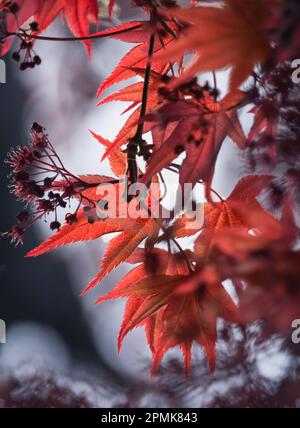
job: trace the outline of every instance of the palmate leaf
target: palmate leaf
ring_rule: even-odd
[[[230,322],[239,322],[239,316],[237,308],[223,287],[215,282],[215,276],[210,278],[202,272],[190,277],[185,262],[181,262],[182,269],[180,274],[169,271],[168,275],[148,276],[142,264],[128,273],[122,281],[109,294],[98,299],[98,303],[111,299],[127,297],[128,300],[119,336],[119,349],[126,334],[133,329],[144,325],[148,343],[153,353],[152,373],[156,373],[159,367],[161,359],[167,350],[178,345],[181,347],[184,356],[186,373],[189,371],[191,360],[191,346],[194,341],[201,345],[206,353],[211,371],[215,369],[216,321],[219,316]],[[177,290],[190,281],[202,284],[199,289],[191,293],[179,294]],[[161,257],[172,257],[166,253],[161,250]]]
[[[140,117],[141,106],[140,106],[142,97],[144,82],[139,82],[134,84],[130,85],[100,101],[98,105],[105,104],[109,102],[116,101],[131,102],[130,106],[124,111],[124,113],[138,106],[130,115],[113,142],[108,146],[104,154],[103,159],[107,157],[115,156],[114,154],[120,152],[121,146],[127,143],[129,139],[134,137]],[[147,111],[156,108],[158,104],[158,95],[157,91],[161,81],[161,74],[152,71],[150,76],[149,87],[147,102]],[[129,71],[134,71],[143,77],[145,73],[145,69],[134,68]]]
[[[70,29],[75,36],[80,37],[86,36],[89,32],[89,23],[97,24],[98,20],[98,2],[95,0],[64,0],[62,6],[63,7],[57,10],[62,13]],[[48,26],[55,18],[55,17],[49,22],[49,16],[52,11],[50,13],[46,6],[47,2],[43,1],[37,16],[36,17],[37,22],[40,22],[41,28],[42,30]],[[87,40],[84,43],[89,54],[91,53],[91,42]],[[57,0],[57,4],[61,3]]]
[[[126,156],[120,151],[115,150],[111,150],[109,156],[108,155],[109,163],[110,167],[112,171],[117,177],[124,176],[126,172],[127,167]],[[109,149],[113,143],[108,140],[90,130],[90,131],[92,135],[101,145],[105,147],[105,149]]]
[[[118,236],[110,241],[103,258],[101,262],[101,268],[97,275],[88,285],[84,291],[85,293],[98,284],[109,272],[127,259],[132,253],[145,239],[158,233],[159,229],[158,222],[154,219],[150,218],[148,219],[139,219],[134,222],[128,222],[128,227]]]
[[[60,13],[66,21],[73,34],[77,37],[83,37],[89,35],[89,26],[98,22],[98,0],[17,0],[17,4],[19,5],[19,10],[17,14],[18,23],[21,27],[24,24],[31,18],[39,24],[39,33],[44,31],[57,17]],[[17,23],[14,17],[9,17],[8,22],[8,29],[11,33],[17,30]],[[91,41],[87,40],[84,43],[89,54],[91,53]],[[10,43],[9,42],[2,52],[4,55],[9,47]]]
[[[211,183],[214,173],[215,165],[224,140],[228,137],[234,142],[239,149],[244,149],[246,144],[245,136],[237,114],[237,107],[245,95],[239,91],[231,93],[218,103],[212,102],[208,103],[208,108],[214,113],[206,115],[206,119],[209,123],[209,128],[203,143],[198,147],[193,144],[187,144],[186,149],[187,154],[182,164],[180,171],[180,184],[189,183],[196,184],[199,179],[207,183]]]
[[[66,224],[57,232],[36,248],[30,251],[27,255],[27,257],[35,257],[43,254],[65,245],[82,241],[94,240],[109,233],[121,232],[128,224],[127,219],[111,219],[108,221],[97,221],[92,224],[90,224],[84,210],[80,210],[77,218],[77,222],[72,224]]]
[[[214,71],[231,67],[230,84],[231,91],[237,88],[248,78],[256,65],[264,62],[270,50],[270,46],[263,32],[271,7],[276,3],[271,0],[225,0],[223,6],[198,5],[198,7],[165,9],[161,11],[165,16],[189,24],[189,26],[179,39],[166,50],[158,55],[158,59],[173,60],[188,51],[192,51],[195,55],[193,60],[185,70],[178,83],[189,79],[200,72]]]
[[[186,372],[188,373],[190,364],[190,349],[193,341],[197,342],[203,348],[207,358],[211,373],[215,370],[216,360],[216,354],[215,347],[217,335],[216,328],[216,323],[218,318],[222,318],[227,321],[234,323],[239,323],[239,314],[236,306],[221,284],[205,285],[197,292],[183,296],[174,296],[170,301],[164,310],[163,314],[157,320],[156,328],[157,332],[155,341],[152,368],[152,372],[156,374],[162,358],[168,349],[181,344],[184,356]]]
[[[19,9],[15,16],[9,15],[7,19],[7,30],[11,33],[15,33],[19,27],[23,27],[27,22],[34,21],[38,23],[39,28],[35,35],[39,35],[45,31],[54,21],[59,15],[65,20],[71,32],[77,37],[86,37],[90,35],[90,24],[98,24],[99,19],[98,0],[15,0],[19,6]],[[92,35],[94,39],[101,37],[123,37],[124,40],[129,39],[135,40],[136,33],[140,33],[144,34],[145,31],[143,26],[148,24],[142,21],[134,21],[122,24],[110,29],[96,32]],[[1,55],[5,55],[11,47],[13,38],[9,37],[5,42],[1,50]],[[85,46],[89,55],[91,54],[92,45],[90,40],[82,40]],[[6,5],[0,5],[0,12]],[[141,38],[137,37],[137,42]]]
[[[153,123],[152,127],[155,131],[157,127],[163,128],[161,124],[165,122],[164,129],[169,125],[173,126],[170,132],[166,133],[166,139],[156,144],[155,135],[154,136],[154,149],[153,154],[147,166],[146,171],[141,181],[148,184],[152,177],[166,167],[184,151],[186,152],[186,157],[182,163],[180,170],[180,184],[189,183],[194,185],[200,180],[207,182],[211,181],[214,171],[214,167],[223,142],[227,136],[241,149],[245,148],[246,139],[237,114],[237,107],[245,95],[240,91],[235,91],[227,96],[219,102],[214,102],[208,97],[205,106],[183,100],[165,104],[156,111],[155,115],[148,115],[148,121]],[[203,141],[199,144],[189,143],[188,138],[195,128],[203,118],[208,124],[208,130],[207,134],[203,135]]]
[[[138,45],[133,48],[122,58],[117,66],[109,76],[103,82],[98,89],[97,98],[100,98],[104,91],[116,84],[136,76],[136,69],[144,69],[147,67],[148,59],[148,45],[150,37],[153,31],[153,29],[147,21],[140,21],[141,26],[139,29],[121,34],[113,35],[109,36],[125,42],[134,43],[138,43]],[[172,35],[167,33],[160,37],[156,37],[154,45],[154,53],[158,53],[164,50],[164,47],[172,43],[174,39]],[[153,72],[160,74],[164,73],[169,69],[170,65],[169,61],[163,58],[159,60],[153,58],[151,62],[151,68]]]
[[[274,178],[272,175],[250,175],[241,178],[227,199],[219,202],[207,202],[204,206],[204,224],[201,229],[193,227],[194,221],[191,217],[183,216],[176,221],[174,229],[177,237],[181,237],[192,236],[202,230],[211,238],[211,234],[227,228],[241,228],[249,230],[253,228],[253,221],[249,222],[249,216],[245,214],[253,209],[257,212],[258,210],[264,218],[266,217],[271,224],[275,221],[274,217],[265,210],[256,199],[265,188],[271,183]],[[246,212],[239,209],[237,203],[243,204],[246,208]],[[202,239],[201,234],[198,239]]]
[[[156,236],[159,230],[160,224],[158,220],[149,216],[148,209],[156,209],[156,206],[159,202],[159,188],[156,186],[150,189],[149,198],[147,202],[149,206],[138,205],[134,199],[128,204],[123,197],[125,189],[124,184],[117,183],[114,185],[106,182],[102,176],[82,176],[82,178],[101,184],[100,189],[96,186],[84,191],[83,195],[87,197],[92,201],[96,202],[104,198],[108,206],[112,205],[113,210],[111,217],[108,210],[107,218],[98,220],[96,210],[94,220],[91,224],[89,220],[89,214],[86,214],[84,209],[79,210],[76,222],[69,224],[66,223],[61,229],[40,245],[28,253],[26,257],[36,257],[59,247],[76,242],[94,240],[104,235],[119,232],[118,236],[111,240],[107,248],[101,263],[101,268],[99,272],[86,288],[84,293],[99,283],[109,272],[127,259],[146,238]],[[134,218],[128,215],[130,209],[134,210]]]

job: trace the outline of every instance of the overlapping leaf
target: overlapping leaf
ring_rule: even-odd
[[[222,230],[232,228],[236,229],[239,228],[248,231],[254,228],[254,220],[248,213],[254,210],[256,216],[261,218],[264,224],[267,223],[274,226],[274,234],[281,232],[276,228],[277,222],[272,215],[265,211],[256,199],[260,194],[271,182],[273,177],[269,175],[244,176],[237,184],[227,199],[219,202],[211,202],[205,203],[204,210],[204,224],[202,229],[205,232],[198,237],[198,245],[203,245],[203,236],[211,243],[214,234]],[[193,228],[193,219],[185,216],[176,221],[175,232],[177,237],[191,236],[200,231],[201,229],[197,228]],[[206,242],[206,246],[211,245]],[[259,222],[257,226],[259,229]]]
[[[167,137],[164,141],[157,144],[154,135],[154,152],[147,166],[146,172],[142,179],[143,183],[148,183],[154,175],[170,164],[175,159],[185,150],[186,152],[186,157],[181,166],[180,171],[180,184],[189,183],[195,185],[199,180],[208,181],[212,178],[216,161],[223,142],[227,136],[235,142],[239,148],[245,148],[245,137],[237,115],[237,107],[243,96],[242,92],[238,91],[227,96],[219,103],[213,102],[208,96],[204,103],[199,104],[182,100],[175,102],[167,103],[157,110],[156,115],[150,115],[149,121],[154,120],[154,128],[161,127],[166,128],[166,125],[174,124],[170,132],[167,133]],[[208,122],[208,131],[204,134],[199,127],[199,138],[202,141],[189,142],[188,138],[202,121]],[[159,122],[155,126],[155,120]]]
[[[76,37],[81,37],[89,35],[89,25],[98,23],[98,4],[97,0],[17,0],[17,4],[19,5],[19,10],[16,15],[17,21],[14,16],[9,16],[8,25],[8,31],[13,32],[17,30],[17,25],[22,26],[31,18],[39,24],[39,32],[43,32],[57,17],[60,13],[64,17],[70,29]],[[91,41],[84,41],[89,53],[91,52]],[[3,55],[9,46],[8,44],[3,52]]]
[[[157,373],[163,355],[171,348],[179,345],[182,350],[185,362],[185,369],[188,374],[191,361],[191,347],[194,340],[203,347],[209,362],[209,367],[213,372],[215,364],[216,320],[221,317],[231,322],[238,322],[239,317],[237,308],[222,286],[215,282],[215,276],[210,281],[206,275],[205,280],[202,272],[190,277],[184,259],[179,263],[177,259],[175,264],[171,262],[163,275],[148,276],[142,264],[131,271],[116,287],[113,291],[99,299],[98,303],[111,299],[123,297],[129,298],[120,332],[119,343],[120,347],[124,337],[129,331],[144,324],[149,345],[153,353],[152,373]],[[196,282],[202,285],[197,291],[183,295],[179,294],[177,290],[190,281]],[[173,258],[167,252],[159,251],[162,259]]]
[[[176,8],[161,10],[164,15],[190,25],[180,38],[164,52],[159,54],[158,58],[173,60],[188,51],[192,51],[195,55],[194,59],[185,70],[180,80],[188,79],[200,72],[214,71],[231,67],[230,85],[231,89],[236,89],[243,83],[252,72],[256,64],[264,62],[270,49],[269,44],[264,34],[264,28],[269,10],[273,2],[268,0],[225,0],[223,7],[219,4],[215,6],[203,5],[187,8]]]
[[[157,219],[149,216],[148,209],[157,209],[151,205],[159,204],[159,189],[156,185],[146,202],[148,206],[138,203],[134,199],[128,204],[124,197],[125,186],[122,183],[112,184],[103,179],[103,177],[98,177],[98,185],[92,187],[83,193],[85,197],[94,202],[105,199],[105,212],[106,218],[102,219],[97,217],[98,213],[94,208],[94,218],[92,222],[88,221],[91,213],[86,214],[84,209],[79,211],[77,217],[77,221],[72,224],[66,224],[57,232],[46,241],[26,255],[29,257],[35,257],[67,244],[82,241],[94,240],[104,235],[117,232],[121,233],[110,241],[101,263],[101,268],[99,272],[86,288],[85,292],[97,284],[113,269],[126,260],[137,247],[147,238],[157,234],[159,230],[159,223]],[[98,176],[85,176],[86,181],[90,180],[94,182]],[[133,210],[135,216],[130,216],[130,210]]]
[[[134,43],[138,44],[128,52],[121,60],[117,66],[109,76],[100,86],[98,90],[97,97],[99,98],[105,90],[118,83],[136,76],[136,72],[135,69],[145,69],[148,62],[148,48],[150,37],[154,30],[146,21],[141,22],[141,27],[137,30],[116,35],[109,36],[125,42]],[[165,33],[160,37],[156,37],[154,47],[154,53],[159,53],[174,40],[173,34]],[[169,68],[169,61],[162,58],[158,60],[154,57],[151,62],[151,67],[152,71],[161,74]]]
[[[110,167],[112,171],[117,177],[125,175],[127,167],[126,156],[120,151],[115,150],[111,150],[109,156],[108,156]],[[112,145],[112,142],[95,133],[92,131],[90,131],[93,137],[103,146],[108,150]]]
[[[127,143],[130,138],[134,137],[140,116],[140,107],[143,90],[143,82],[139,82],[128,86],[121,90],[107,97],[100,102],[99,105],[114,101],[122,101],[131,103],[129,107],[124,111],[126,112],[138,106],[129,117],[111,145],[108,146],[103,157],[104,158],[112,156],[116,153],[120,152],[121,146]],[[149,88],[149,93],[147,103],[147,109],[149,110],[156,107],[158,103],[158,97],[157,90],[160,84],[161,75],[155,72],[152,72],[150,77]],[[137,68],[129,71],[134,71],[143,76],[145,70]]]

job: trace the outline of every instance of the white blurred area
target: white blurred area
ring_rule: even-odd
[[[82,44],[75,42],[64,43],[60,42],[36,42],[35,50],[42,59],[42,65],[33,70],[19,73],[20,81],[27,93],[28,102],[24,112],[24,125],[20,129],[29,129],[34,121],[43,125],[47,130],[49,137],[67,168],[77,174],[110,174],[107,162],[99,163],[104,150],[90,134],[89,129],[111,140],[115,137],[127,117],[120,115],[126,104],[122,103],[112,103],[106,106],[96,107],[97,102],[95,95],[100,84],[110,73],[124,54],[131,46],[116,40],[103,39],[95,42],[92,59],[88,59]],[[74,291],[83,305],[87,319],[93,332],[100,353],[109,365],[118,371],[134,377],[149,379],[145,366],[149,366],[151,356],[142,330],[138,329],[129,334],[125,340],[121,353],[117,353],[117,338],[125,302],[120,300],[104,303],[99,306],[94,305],[96,298],[111,289],[126,271],[126,266],[116,270],[94,290],[83,297],[79,297],[80,293],[99,268],[99,263],[106,245],[101,239],[95,242],[75,244],[56,251],[67,263],[74,286]],[[237,167],[239,154],[235,146],[228,140],[224,145],[218,160],[215,179],[213,185],[221,195],[227,196],[235,184],[241,172]],[[48,35],[57,36],[67,34],[59,22],[55,22],[48,30]],[[39,226],[41,241],[50,235],[49,225],[40,221]],[[226,73],[218,73],[218,86],[224,95],[226,91]],[[211,80],[211,75],[202,75],[200,81]],[[166,174],[167,181],[174,180],[174,175]],[[245,128],[249,128],[249,123],[243,121]],[[63,344],[60,351],[64,355]],[[41,356],[45,354],[40,347]]]
[[[52,328],[29,322],[25,322],[15,324],[8,330],[9,338],[8,344],[0,349],[1,364],[8,370],[15,369],[17,377],[30,376],[34,375],[37,370],[45,368],[61,371],[66,371],[70,369],[70,357],[67,349],[63,341],[57,332]]]
[[[89,374],[84,367],[74,365],[68,350],[59,334],[51,328],[30,322],[16,323],[8,330],[9,340],[6,346],[0,348],[0,365],[2,386],[6,385],[8,392],[12,387],[11,399],[18,403],[27,402],[30,408],[37,401],[48,406],[54,399],[61,400],[67,408],[70,402],[73,407],[75,402],[77,407],[83,406],[88,401],[88,407],[104,408],[113,407],[119,403],[126,402],[126,396],[123,390],[103,379],[99,380],[93,371]],[[3,403],[0,399],[0,409]]]

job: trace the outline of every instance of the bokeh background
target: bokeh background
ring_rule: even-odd
[[[79,297],[81,291],[96,272],[105,247],[105,240],[72,245],[36,259],[28,259],[23,256],[49,235],[49,225],[42,222],[26,235],[24,246],[15,248],[6,240],[0,239],[0,316],[7,324],[7,343],[0,346],[0,405],[23,407],[114,407],[118,406],[149,407],[181,406],[186,407],[226,407],[300,405],[299,376],[299,357],[290,353],[288,337],[276,336],[267,341],[259,341],[256,336],[261,326],[255,325],[244,332],[220,325],[219,360],[217,373],[213,377],[209,374],[201,351],[196,349],[192,375],[188,381],[182,376],[178,351],[170,351],[160,375],[154,379],[149,377],[150,356],[143,331],[139,329],[129,335],[120,354],[117,353],[116,341],[124,307],[123,301],[114,301],[95,306],[94,302],[98,296],[108,291],[126,271],[126,265],[112,273],[101,285],[84,297]],[[2,164],[10,147],[26,144],[32,123],[36,121],[45,127],[51,140],[68,169],[78,174],[109,173],[108,164],[100,162],[102,149],[89,133],[90,129],[110,139],[114,138],[127,116],[119,117],[124,105],[119,103],[98,107],[95,97],[98,87],[128,49],[128,45],[114,40],[98,40],[94,45],[93,57],[89,61],[81,43],[38,42],[35,49],[42,59],[42,66],[22,73],[7,57],[7,83],[0,86],[0,108],[1,232],[9,229],[20,209],[7,187],[7,170]],[[215,186],[224,197],[229,193],[242,171],[236,167],[239,154],[229,141],[225,144],[219,160],[222,165],[215,179]],[[122,1],[123,13],[114,15],[114,23],[137,18],[136,11],[128,6],[130,2]],[[54,36],[69,34],[58,20],[47,31]],[[222,90],[226,91],[226,72],[217,76]],[[113,25],[108,19],[103,18],[102,27]],[[245,131],[251,124],[243,120]],[[200,76],[204,81],[211,76]]]

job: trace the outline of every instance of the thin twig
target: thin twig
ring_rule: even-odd
[[[26,31],[10,32],[5,33],[2,39],[3,40],[8,37],[15,36],[21,37],[25,37],[30,39],[39,40],[59,42],[78,41],[90,40],[103,38],[107,37],[122,34],[139,28],[144,24],[142,23],[133,26],[129,28],[109,32],[109,30],[105,31],[102,33],[98,33],[80,37],[60,37],[42,36],[30,34],[27,34]]]
[[[147,64],[145,72],[141,106],[139,118],[139,122],[135,136],[128,141],[127,148],[127,153],[128,177],[131,184],[137,182],[138,174],[138,170],[136,156],[137,158],[138,149],[141,149],[143,145],[143,139],[142,139],[144,127],[143,118],[146,112],[147,108],[147,104],[149,87],[151,72],[151,61],[154,50],[155,38],[155,33],[153,32],[150,37],[149,44],[148,54],[147,59]]]

